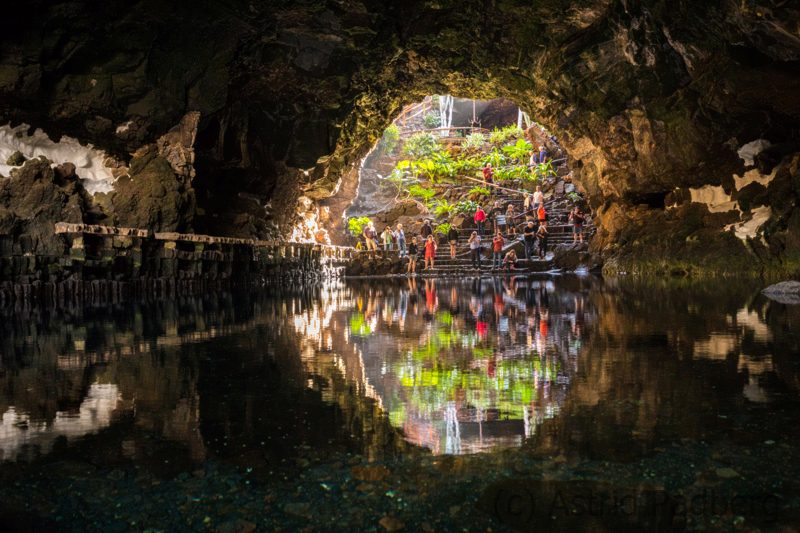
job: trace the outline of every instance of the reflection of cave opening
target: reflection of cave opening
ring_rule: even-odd
[[[406,233],[417,234],[426,218],[441,230],[458,222],[460,230],[467,227],[477,204],[488,210],[500,199],[504,208],[513,200],[521,217],[515,220],[522,225],[532,211],[522,212],[524,193],[533,193],[538,185],[549,195],[563,199],[565,207],[558,212],[554,222],[566,222],[568,207],[577,203],[585,204],[572,181],[565,155],[555,136],[530,118],[516,103],[508,99],[476,100],[445,95],[428,97],[403,109],[361,163],[356,194],[345,213],[345,227],[355,238],[368,217],[380,230],[402,224]],[[488,163],[493,167],[492,184],[486,184],[483,171]]]

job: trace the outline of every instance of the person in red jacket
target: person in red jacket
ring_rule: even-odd
[[[485,183],[491,187],[493,183],[493,175],[494,175],[492,167],[490,163],[486,163],[488,164],[482,170]]]
[[[476,223],[478,233],[481,237],[483,234],[484,224],[486,220],[486,213],[479,205],[474,215],[474,222]]]

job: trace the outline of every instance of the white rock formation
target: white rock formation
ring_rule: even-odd
[[[59,142],[52,141],[45,132],[37,128],[32,135],[28,135],[29,125],[23,124],[13,128],[8,124],[0,127],[0,175],[9,176],[12,167],[6,165],[6,161],[10,155],[16,151],[20,152],[28,159],[43,156],[53,162],[53,166],[69,162],[74,164],[76,168],[76,173],[82,180],[87,191],[92,194],[99,192],[110,192],[113,188],[114,178],[110,169],[104,165],[107,155],[104,151],[96,149],[91,144],[81,145],[76,139],[63,135]]]
[[[770,147],[771,143],[765,139],[757,139],[757,140],[747,143],[740,148],[737,152],[740,158],[744,160],[746,166],[753,166],[755,156],[765,149]]]

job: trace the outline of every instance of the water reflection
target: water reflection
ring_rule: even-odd
[[[406,453],[418,446],[437,454],[465,454],[524,445],[538,454],[592,457],[637,456],[666,440],[743,433],[734,415],[749,406],[795,402],[797,395],[800,310],[763,299],[751,288],[603,281],[588,277],[523,278],[367,281],[267,294],[229,294],[169,302],[153,302],[109,308],[7,315],[0,326],[0,460],[31,460],[92,436],[109,439],[108,453],[117,460],[147,461],[164,442],[189,465],[219,457],[270,473],[285,463],[307,464],[310,449],[353,451],[372,459]],[[780,418],[770,418],[757,430],[760,435],[779,430]]]

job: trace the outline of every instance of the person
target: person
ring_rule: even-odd
[[[382,239],[384,251],[391,251],[393,248],[393,234],[389,226],[386,226],[382,234]]]
[[[481,268],[481,236],[475,231],[473,231],[468,240],[471,255],[472,263],[473,268]]]
[[[537,210],[539,207],[544,205],[544,198],[542,190],[540,185],[537,185],[532,200],[532,209]]]
[[[483,168],[482,173],[483,171],[484,182],[488,185],[490,189],[492,189],[491,185],[493,184],[493,178],[494,174],[491,163],[487,163],[485,167]]]
[[[579,206],[576,205],[572,211],[570,212],[569,219],[573,226],[573,243],[577,242],[578,238],[582,244],[583,242],[583,225],[585,220],[585,216],[581,210]]]
[[[529,213],[531,209],[532,197],[527,191],[524,195],[523,208],[525,214],[527,220]]]
[[[419,251],[416,237],[412,237],[411,242],[408,247],[408,256],[407,273],[416,275],[416,265],[418,258]]]
[[[493,260],[492,269],[498,269],[501,267],[502,257],[502,250],[505,243],[500,230],[497,230],[492,242]]]
[[[541,164],[546,163],[548,157],[548,153],[544,145],[539,145],[538,162],[539,163]]]
[[[426,219],[423,224],[420,231],[421,236],[423,240],[427,240],[427,238],[433,234],[433,228],[432,228],[430,220]]]
[[[425,265],[424,270],[432,270],[434,267],[435,256],[437,247],[433,235],[428,235],[424,245],[425,251]]]
[[[506,222],[508,226],[508,236],[516,236],[516,232],[515,215],[513,204],[509,203],[507,207],[506,214]]]
[[[524,229],[523,233],[523,237],[525,249],[525,253],[526,259],[530,260],[535,253],[536,233],[537,230],[534,226],[533,221],[528,221]]]
[[[402,223],[398,223],[396,227],[395,237],[401,257],[406,254],[406,241]]]
[[[538,209],[537,212],[537,217],[540,224],[540,225],[547,220],[547,213],[543,204],[541,204]]]
[[[486,214],[482,207],[479,205],[474,215],[474,222],[476,223],[478,234],[482,236],[483,234],[484,225],[486,218]]]
[[[503,267],[510,271],[516,270],[517,255],[513,249],[508,252],[503,260]]]
[[[450,227],[447,234],[447,238],[449,242],[450,248],[450,255],[451,259],[456,259],[457,246],[458,236],[458,229],[451,223]]]
[[[534,168],[538,163],[538,152],[531,150],[529,153],[530,157],[529,158],[529,162],[528,166],[530,167],[533,172]]]
[[[503,211],[502,206],[502,202],[499,200],[495,200],[490,211],[489,215],[491,216],[493,223],[493,229],[492,233],[496,232],[498,228],[498,216],[502,215]]]
[[[372,221],[369,221],[367,225],[364,228],[362,232],[365,240],[367,251],[377,251],[377,244],[375,240],[377,238],[377,234]]]
[[[547,222],[543,220],[540,225],[536,235],[538,239],[539,243],[539,255],[540,259],[545,259],[547,252],[547,245],[548,237],[549,233],[547,229]]]

